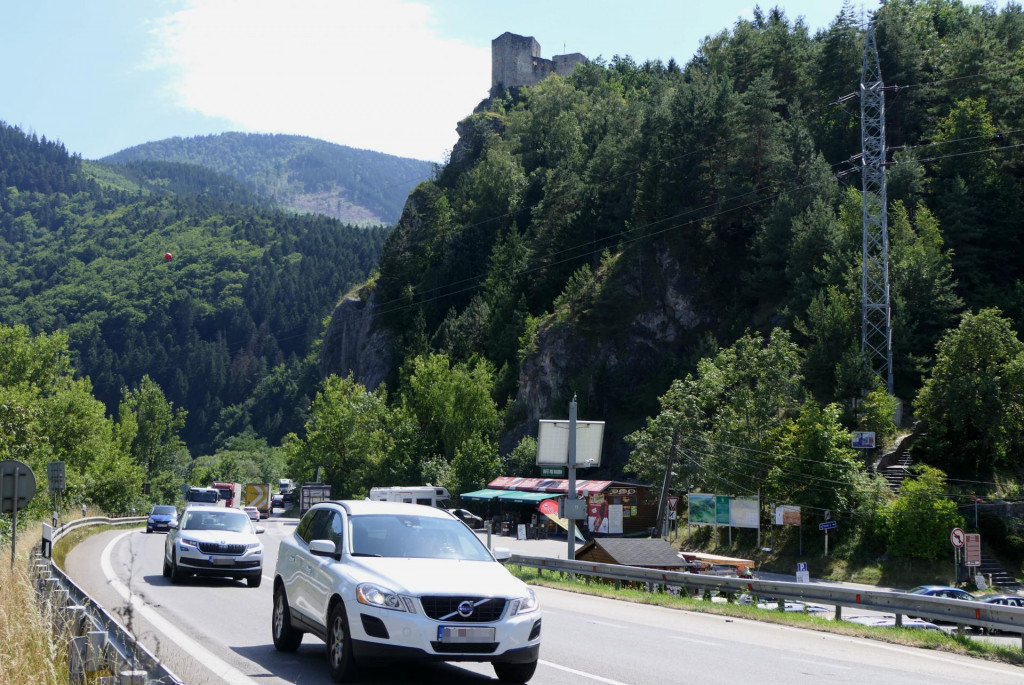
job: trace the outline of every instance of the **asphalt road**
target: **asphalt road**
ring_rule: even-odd
[[[1024,684],[1024,669],[970,658],[742,620],[634,604],[537,587],[545,622],[540,666],[531,682],[535,685],[639,685],[680,682],[823,683],[897,683],[901,685]],[[68,554],[67,571],[74,581],[118,617],[181,678],[191,685],[228,683],[241,684],[328,683],[324,645],[308,635],[297,653],[279,654],[270,640],[271,580],[279,540],[292,532],[295,521],[270,520],[263,538],[267,551],[264,584],[250,589],[243,582],[197,578],[175,586],[161,575],[164,535],[132,531],[110,531],[87,539]],[[405,664],[367,671],[362,682],[391,684],[496,682],[489,664]],[[539,556],[566,556],[566,540],[524,541],[494,537],[492,545]]]

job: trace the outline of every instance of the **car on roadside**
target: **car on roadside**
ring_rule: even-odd
[[[188,576],[225,577],[246,581],[249,588],[259,587],[262,581],[263,563],[263,545],[257,535],[264,533],[264,527],[256,526],[245,512],[235,508],[193,505],[185,509],[177,523],[171,526],[164,544],[163,575],[176,585]]]
[[[991,595],[980,598],[981,602],[1002,606],[1007,606],[1024,607],[1024,596],[1016,595]],[[990,635],[994,635],[1001,634],[1002,631],[995,629],[984,629]]]
[[[500,682],[524,683],[533,676],[539,657],[542,618],[534,591],[501,565],[510,555],[507,549],[491,552],[472,531],[446,510],[414,504],[362,500],[315,503],[302,518],[291,535],[281,540],[275,572],[271,629],[275,649],[286,652],[297,650],[306,632],[326,642],[330,675],[336,683],[354,679],[358,666],[409,660],[490,662]]]
[[[250,520],[259,523],[261,516],[261,514],[258,508],[254,506],[244,506],[243,511],[249,516]]]
[[[909,594],[955,599],[960,600],[975,601],[978,599],[974,595],[962,589],[950,586],[940,585],[922,585],[914,588],[908,591]],[[922,617],[912,616],[908,618],[919,619]]]
[[[483,518],[466,509],[457,508],[447,510],[474,530],[483,528],[484,524]]]
[[[176,524],[178,520],[178,515],[177,508],[172,505],[156,505],[152,507],[147,519],[145,532],[148,534],[157,531],[169,531],[172,524]]]

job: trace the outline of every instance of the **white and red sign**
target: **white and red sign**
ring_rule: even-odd
[[[965,533],[961,528],[957,527],[952,530],[950,536],[950,540],[953,546],[957,548],[962,548],[965,543]]]

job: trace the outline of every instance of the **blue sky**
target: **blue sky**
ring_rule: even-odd
[[[579,51],[590,58],[629,55],[639,62],[651,59],[689,61],[704,37],[732,27],[739,18],[750,18],[756,2],[731,0],[313,0],[0,0],[0,59],[5,71],[0,87],[0,121],[64,143],[70,151],[92,160],[140,143],[166,138],[236,131],[306,135],[349,146],[441,162],[456,141],[455,127],[487,94],[490,83],[490,41],[505,31],[536,37],[544,57]],[[827,27],[842,8],[843,0],[780,0],[760,7],[781,6],[792,21],[802,16],[812,32]],[[858,11],[877,8],[877,0],[850,4]]]

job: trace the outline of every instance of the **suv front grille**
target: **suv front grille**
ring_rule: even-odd
[[[500,619],[505,609],[506,603],[504,598],[473,597],[465,596],[423,596],[421,601],[425,614],[433,620],[448,622],[467,622],[474,623],[493,622]],[[461,615],[458,610],[459,605],[464,602],[468,602],[474,605],[472,613],[467,616]]]
[[[214,554],[239,555],[243,554],[246,548],[245,544],[226,544],[203,542],[199,542],[199,550],[205,554]]]

